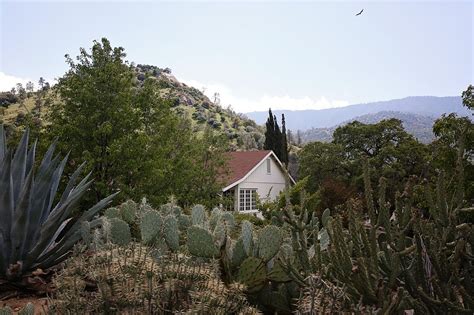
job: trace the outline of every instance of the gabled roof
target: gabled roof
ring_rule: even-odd
[[[247,151],[229,152],[225,154],[226,162],[226,170],[227,174],[221,177],[224,187],[222,190],[225,191],[229,189],[243,181],[255,169],[268,157],[272,155],[283,170],[283,166],[273,151],[269,150],[263,150],[261,151]],[[294,184],[294,181],[290,175],[290,179]]]

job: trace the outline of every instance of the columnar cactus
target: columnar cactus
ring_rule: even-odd
[[[368,209],[368,218],[362,218],[353,212],[349,203],[349,231],[343,230],[340,218],[336,218],[331,222],[329,230],[331,241],[328,259],[329,272],[328,276],[329,280],[344,284],[347,293],[353,304],[348,305],[348,309],[361,308],[371,308],[380,313],[397,313],[411,308],[417,313],[441,314],[462,313],[470,314],[474,312],[473,285],[471,280],[474,269],[472,241],[474,230],[472,223],[462,221],[460,214],[464,209],[458,186],[452,198],[448,198],[444,184],[444,178],[441,173],[437,186],[437,200],[433,201],[431,189],[427,187],[428,200],[432,202],[428,216],[423,216],[422,212],[413,206],[413,191],[414,179],[409,180],[403,193],[397,195],[393,214],[389,217],[389,206],[385,200],[385,179],[380,179],[378,204],[373,201],[369,172],[366,165],[364,174]]]

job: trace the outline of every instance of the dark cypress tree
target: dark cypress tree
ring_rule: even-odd
[[[269,116],[266,123],[265,140],[264,145],[264,149],[267,150],[274,150],[275,142],[275,121],[271,109],[269,109]]]
[[[280,160],[281,162],[282,156],[282,133],[278,124],[278,122],[276,118],[276,116],[274,116],[275,129],[274,132],[274,145],[273,150],[274,152]]]
[[[288,165],[288,160],[289,162],[288,155],[288,150],[287,135],[285,121],[285,117],[283,113],[282,115],[282,130],[281,135],[282,133],[282,138],[281,143],[282,141],[281,150],[281,162],[285,164],[286,165]]]

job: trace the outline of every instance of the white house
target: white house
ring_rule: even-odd
[[[222,189],[224,196],[232,198],[234,206],[234,211],[253,213],[257,212],[256,201],[256,193],[261,201],[273,201],[285,187],[285,176],[284,167],[273,151],[251,151],[231,152],[227,153],[226,174],[223,181],[224,188]],[[294,180],[290,177],[291,184],[294,184]]]

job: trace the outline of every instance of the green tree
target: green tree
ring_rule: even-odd
[[[436,138],[430,146],[432,154],[432,166],[437,169],[443,170],[449,176],[454,177],[450,182],[454,188],[456,184],[455,171],[458,158],[458,152],[460,149],[463,153],[461,159],[464,169],[464,184],[465,196],[468,202],[474,202],[474,167],[472,163],[474,159],[474,125],[472,121],[469,117],[459,117],[454,113],[444,115],[436,120],[433,126],[433,131]],[[473,103],[473,86],[469,85],[467,89],[462,93],[463,105],[469,109],[474,110]]]
[[[124,61],[125,54],[123,47],[113,48],[105,37],[101,42],[94,41],[92,51],[88,52],[82,48],[76,62],[67,54],[66,61],[71,69],[60,79],[57,88],[61,101],[52,108],[50,129],[53,136],[59,137],[59,147],[64,150],[67,143],[72,143],[71,154],[73,162],[80,163],[74,160],[83,160],[88,161],[87,167],[96,179],[94,189],[98,200],[109,193],[115,185],[115,175],[112,170],[119,168],[119,164],[128,157],[115,156],[113,148],[132,135],[138,124],[138,116],[132,105],[135,89],[132,83],[133,74],[130,68]]]
[[[270,108],[269,110],[269,115],[266,122],[265,127],[266,127],[265,136],[264,149],[267,150],[273,150],[275,146],[275,133],[274,135],[275,125],[274,117]]]
[[[466,90],[462,92],[462,95],[463,105],[468,108],[472,110],[474,110],[474,86],[470,84]],[[471,115],[474,115],[474,113],[471,113]]]
[[[76,62],[70,56],[65,57],[71,69],[59,81],[57,88],[59,102],[52,106],[48,134],[52,137],[57,137],[59,149],[71,148],[72,165],[87,161],[87,170],[92,172],[96,180],[93,188],[98,199],[116,189],[122,190],[121,199],[129,197],[136,199],[146,196],[155,204],[166,202],[171,195],[175,195],[181,203],[192,202],[198,199],[207,200],[216,195],[219,190],[214,184],[217,173],[216,168],[219,163],[221,149],[208,152],[214,137],[205,132],[204,136],[194,134],[187,120],[179,118],[171,109],[174,100],[161,99],[156,81],[147,77],[139,87],[135,85],[133,68],[124,60],[125,56],[123,47],[113,48],[107,39],[94,42],[91,53],[82,48]]]
[[[284,117],[282,115],[282,131],[280,128],[276,116],[272,112],[269,108],[269,117],[267,118],[265,135],[264,150],[272,150],[276,155],[283,163],[288,164],[288,151],[286,129]]]

